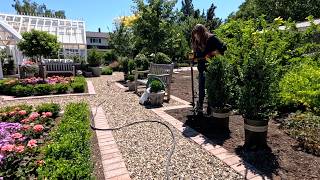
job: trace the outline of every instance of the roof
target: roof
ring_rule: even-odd
[[[311,26],[311,23],[309,21],[305,21],[305,22],[296,23],[296,27],[299,29],[304,29]],[[319,23],[320,25],[320,19],[315,19],[314,22],[314,24],[318,25]],[[279,28],[280,30],[284,30],[285,28],[285,26],[280,26]]]
[[[105,38],[108,36],[108,33],[104,32],[98,32],[86,31],[86,36],[89,37]]]

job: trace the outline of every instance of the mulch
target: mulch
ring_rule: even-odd
[[[268,134],[268,145],[270,149],[261,151],[252,152],[244,151],[242,147],[244,143],[244,122],[242,116],[238,115],[234,115],[230,117],[229,127],[230,131],[223,130],[220,125],[216,120],[209,117],[203,118],[192,116],[191,108],[187,108],[185,109],[169,110],[167,113],[194,129],[211,140],[216,144],[219,144],[229,151],[237,154],[244,160],[248,162],[265,175],[273,179],[320,179],[320,157],[304,152],[298,145],[297,141],[289,136],[280,128],[280,124],[274,120],[269,121]],[[182,72],[174,75],[174,80],[172,84],[172,95],[191,102],[191,92],[190,71]]]

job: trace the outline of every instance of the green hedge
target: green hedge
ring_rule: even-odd
[[[72,103],[67,105],[64,115],[59,125],[55,130],[50,133],[50,137],[52,138],[52,142],[42,149],[45,159],[45,165],[37,169],[39,175],[39,179],[44,179],[48,178],[53,179],[92,179],[93,166],[90,157],[91,153],[90,148],[91,131],[89,127],[89,120],[90,114],[88,105],[85,103]]]
[[[292,69],[286,74],[280,82],[280,94],[281,102],[285,105],[294,106],[296,107],[301,105],[310,109],[316,112],[320,111],[319,106],[320,108],[320,67],[313,65],[304,64]]]
[[[111,67],[103,67],[102,70],[102,75],[112,75],[113,71]]]

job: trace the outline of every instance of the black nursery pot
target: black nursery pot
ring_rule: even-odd
[[[244,119],[245,140],[244,148],[247,150],[256,150],[265,149],[268,147],[267,144],[267,135],[268,125],[268,121],[264,120],[254,120]]]
[[[211,116],[215,119],[216,123],[221,129],[222,130],[229,131],[229,122],[230,110],[228,109],[219,110],[214,108],[211,108]]]

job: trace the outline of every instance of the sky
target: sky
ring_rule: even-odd
[[[58,10],[65,10],[68,19],[83,19],[86,23],[86,31],[97,31],[100,26],[102,31],[111,31],[113,28],[113,21],[116,17],[121,16],[131,15],[131,9],[134,4],[132,0],[33,0],[40,4],[45,3],[49,9]],[[239,6],[245,0],[193,0],[193,2],[195,9],[206,10],[210,7],[211,3],[214,3],[217,7],[216,12],[216,16],[224,19],[232,12],[237,10]],[[5,13],[15,13],[14,9],[11,5],[13,2],[13,0],[0,0],[0,12]],[[176,8],[181,8],[181,0],[178,1]]]

